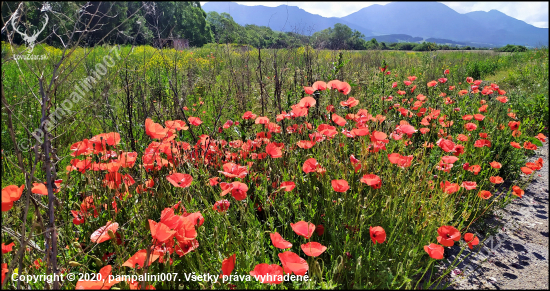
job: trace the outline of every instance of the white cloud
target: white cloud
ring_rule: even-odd
[[[549,2],[441,2],[459,13],[465,13],[473,11],[489,11],[493,9],[497,10],[507,15],[526,22],[537,27],[548,28],[549,26],[548,14]],[[376,4],[384,5],[391,2],[281,2],[235,2],[242,5],[253,6],[260,5],[272,7],[283,5],[295,6],[305,10],[308,12],[326,17],[343,17],[355,12],[363,8]],[[199,2],[203,5],[207,2]]]

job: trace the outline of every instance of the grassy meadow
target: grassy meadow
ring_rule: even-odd
[[[433,273],[449,247],[471,252],[465,237],[476,220],[513,199],[520,199],[526,183],[514,183],[520,177],[537,175],[538,164],[526,165],[526,159],[548,136],[548,48],[519,53],[470,52],[346,51],[315,50],[308,48],[268,50],[212,44],[183,51],[137,46],[79,48],[64,56],[55,81],[48,93],[51,98],[50,113],[60,108],[109,55],[114,62],[71,107],[51,128],[56,184],[54,217],[58,235],[57,264],[62,274],[99,274],[128,275],[171,273],[177,280],[148,280],[139,287],[137,281],[63,280],[62,289],[109,287],[127,289],[146,287],[177,289],[334,289],[427,288],[441,278]],[[2,44],[2,274],[5,289],[18,287],[11,274],[24,275],[51,274],[44,251],[49,218],[48,196],[43,194],[46,175],[40,161],[34,175],[36,184],[29,187],[19,164],[30,165],[39,157],[32,148],[36,141],[31,134],[41,123],[38,76],[49,80],[64,51],[48,46],[36,46],[32,54],[48,56],[45,60],[15,61],[11,55],[20,48]],[[228,282],[189,279],[184,274],[239,275],[291,274],[302,275],[307,272],[308,280],[262,282],[237,277]],[[31,235],[32,244],[19,254],[22,231]],[[51,283],[20,282],[22,288],[51,288]],[[500,180],[513,182],[509,189]]]

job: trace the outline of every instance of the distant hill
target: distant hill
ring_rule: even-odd
[[[374,38],[379,42],[391,43],[398,42],[418,42],[423,41],[423,37],[413,37],[409,35],[403,34],[392,34],[390,35],[382,35],[365,37],[366,40],[370,40]]]
[[[435,2],[394,2],[384,5],[372,5],[342,18],[329,18],[310,13],[298,7],[283,5],[277,7],[255,6],[245,6],[230,2],[207,2],[202,8],[207,12],[212,11],[229,13],[239,25],[254,24],[260,26],[268,26],[277,31],[291,31],[306,35],[310,35],[339,23],[344,24],[364,34],[368,40],[374,37],[380,42],[408,41],[416,42],[418,38],[434,40],[452,44],[465,43],[469,45],[494,47],[509,44],[532,46],[549,45],[548,28],[538,28],[496,10],[485,12],[479,11],[461,14],[441,3]],[[414,40],[406,40],[405,35]]]
[[[294,6],[281,5],[277,7],[255,6],[248,6],[242,5],[232,2],[208,2],[201,7],[206,12],[214,11],[218,13],[229,13],[237,24],[241,25],[252,24],[259,26],[269,26],[273,31],[294,32],[305,35],[309,35],[333,26],[337,23],[341,23],[346,25],[351,28],[359,31],[365,35],[373,35],[370,30],[361,26],[345,21],[340,18],[329,18],[310,13],[304,10]]]
[[[490,32],[487,36],[486,41],[505,43],[508,44],[538,46],[539,45],[548,45],[548,28],[539,28],[526,23],[522,21],[508,16],[500,11],[494,10],[490,10],[489,12],[477,11],[463,14],[484,26]],[[539,40],[540,44],[536,42]]]

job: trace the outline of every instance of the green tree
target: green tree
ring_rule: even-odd
[[[223,13],[219,14],[216,12],[212,11],[207,14],[207,20],[212,28],[214,36],[214,41],[217,43],[245,43],[246,37],[245,29],[234,21],[232,17],[227,13]]]
[[[199,2],[195,1],[181,2],[151,2],[152,7],[146,17],[148,24],[151,28],[155,37],[166,38],[170,37],[179,38],[184,38],[188,39],[191,46],[201,46],[212,41],[212,32],[209,24],[206,20],[207,15],[202,9]]]

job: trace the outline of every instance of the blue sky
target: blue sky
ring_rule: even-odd
[[[473,11],[487,11],[495,9],[510,16],[528,23],[537,27],[548,28],[549,22],[549,2],[440,2],[460,13],[465,13]],[[308,12],[326,17],[341,17],[346,16],[368,6],[375,4],[384,5],[391,2],[339,2],[236,2],[236,3],[250,6],[259,5],[275,7],[281,5],[296,6],[305,10]],[[200,2],[202,6],[207,2]]]

